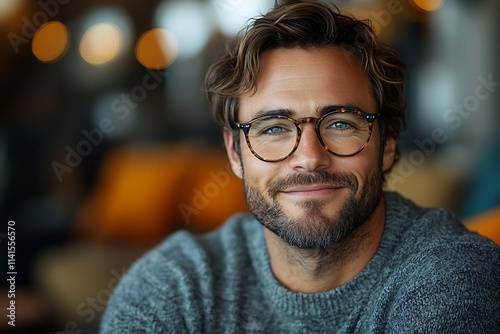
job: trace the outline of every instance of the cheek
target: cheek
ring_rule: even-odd
[[[380,158],[379,153],[379,148],[372,145],[371,147],[367,146],[363,151],[356,155],[352,157],[345,158],[342,164],[342,172],[353,174],[357,178],[359,185],[360,190],[364,186],[369,175],[372,175],[375,171],[380,170],[381,167],[379,162]]]
[[[242,148],[243,177],[248,186],[257,189],[261,192],[266,189],[273,180],[278,177],[279,173],[279,163],[274,163],[264,162],[258,159],[247,149]],[[263,195],[267,197],[267,193]]]

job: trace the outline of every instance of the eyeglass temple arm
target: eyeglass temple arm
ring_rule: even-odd
[[[241,124],[243,123],[235,123],[236,127],[237,127],[242,130],[245,134],[248,134],[251,124],[245,123]]]
[[[371,123],[375,121],[380,115],[381,114],[365,114],[365,119],[366,117],[367,121]]]

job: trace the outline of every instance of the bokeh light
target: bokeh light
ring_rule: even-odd
[[[24,4],[24,0],[0,0],[0,21],[3,21],[8,18],[14,13]]]
[[[93,26],[85,32],[80,42],[80,53],[83,59],[90,64],[97,66],[105,65],[115,59],[118,55],[122,46],[122,38],[120,30],[115,25],[108,23],[101,23]]]
[[[228,36],[235,36],[245,25],[249,19],[267,12],[273,6],[274,2],[273,0],[255,0],[251,1],[245,0],[210,0],[211,3],[217,15],[217,22],[221,31]]]
[[[208,41],[213,31],[213,24],[210,15],[207,15],[207,6],[197,1],[190,0],[177,1],[162,2],[159,6],[156,12],[156,24],[160,27],[172,32],[177,38],[179,46],[178,53],[178,57],[183,59],[193,57],[201,53]]]
[[[444,4],[444,0],[413,0],[414,4],[420,9],[427,11],[434,11],[439,9]]]
[[[165,29],[155,28],[145,32],[139,39],[136,46],[136,56],[139,62],[145,67],[153,69],[162,69],[171,65],[176,59],[178,52],[178,41],[175,35],[171,32]]]
[[[128,14],[123,8],[114,6],[102,6],[94,9],[85,15],[82,20],[80,46],[80,53],[83,59],[89,63],[96,66],[106,65],[117,59],[129,49],[132,42],[133,30],[133,22]]]
[[[40,27],[35,34],[32,41],[32,51],[36,58],[43,62],[54,62],[63,57],[67,50],[69,45],[69,35],[68,30],[65,25],[58,21],[50,21]]]

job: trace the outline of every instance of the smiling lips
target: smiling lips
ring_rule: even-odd
[[[281,192],[287,195],[304,198],[314,198],[330,196],[342,187],[324,184],[320,184],[318,185],[314,185],[298,186],[292,187],[282,191]]]

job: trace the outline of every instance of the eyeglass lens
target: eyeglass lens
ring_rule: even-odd
[[[332,153],[343,156],[355,154],[365,145],[369,138],[370,134],[370,124],[366,118],[356,112],[336,112],[329,114],[325,117],[321,119],[316,127],[319,131],[323,146]],[[252,123],[248,132],[247,139],[253,151],[263,159],[271,161],[276,160],[281,160],[290,154],[298,145],[297,140],[299,136],[299,131],[297,125],[290,118],[275,116],[268,116],[257,120]]]

